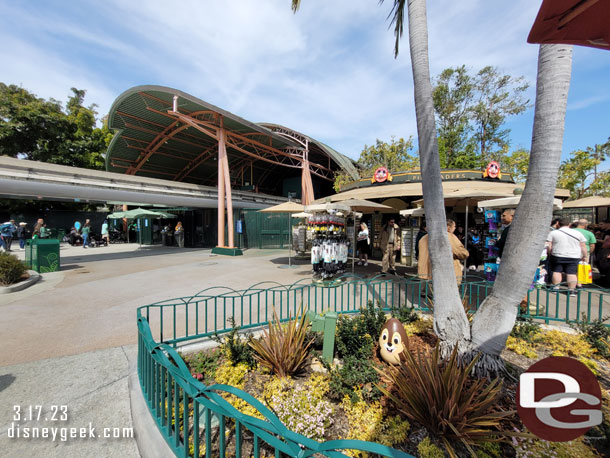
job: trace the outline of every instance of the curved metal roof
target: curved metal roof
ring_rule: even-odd
[[[223,127],[227,133],[227,151],[232,184],[237,185],[246,183],[255,184],[261,189],[272,194],[281,194],[281,184],[285,178],[300,178],[300,169],[302,145],[289,136],[278,133],[264,126],[277,126],[270,124],[256,124],[174,88],[147,85],[134,87],[122,93],[113,104],[109,112],[108,127],[117,131],[109,146],[106,158],[106,170],[128,174],[208,185],[213,185],[217,183],[218,128]],[[352,161],[326,145],[307,137],[311,144],[309,157],[311,173],[328,181],[331,187],[335,171],[344,170],[353,176],[358,174]],[[177,112],[172,106],[177,95]]]

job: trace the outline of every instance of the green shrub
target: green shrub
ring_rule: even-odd
[[[439,447],[432,443],[429,437],[427,437],[418,444],[417,448],[420,458],[444,458],[445,454],[443,452]]]
[[[26,271],[25,265],[15,256],[5,252],[0,252],[0,285],[7,286],[17,282]]]
[[[381,396],[381,392],[377,386],[379,382],[380,378],[371,361],[367,359],[360,359],[353,356],[346,356],[343,361],[343,366],[339,368],[329,368],[330,382],[330,386],[329,397],[336,401],[341,401],[345,396],[349,396],[352,402],[357,402],[361,400],[368,401],[373,401],[378,400]]]
[[[212,351],[203,351],[192,354],[183,355],[184,362],[188,365],[191,372],[195,377],[201,380],[206,384],[212,383],[216,374],[216,370],[218,369],[222,352],[214,348]],[[199,373],[202,377],[198,377]]]
[[[377,340],[386,321],[386,316],[380,306],[375,307],[370,300],[368,306],[361,308],[360,314],[350,317],[344,315],[340,315],[337,322],[336,341],[336,346],[339,357],[344,358],[348,356],[354,356],[359,359],[370,359],[373,355],[374,342]]]
[[[215,333],[212,339],[220,344],[220,348],[232,365],[236,366],[241,363],[246,364],[249,368],[253,368],[256,364],[252,350],[248,343],[252,338],[251,334],[247,334],[245,338],[242,338],[238,332],[240,328],[236,324],[234,317],[230,317],[231,329],[224,337],[222,337]]]
[[[408,324],[419,320],[419,314],[415,311],[414,307],[392,307],[391,312],[392,317],[396,318],[404,324]]]
[[[597,319],[589,323],[584,312],[582,315],[582,320],[571,325],[572,328],[580,332],[584,338],[592,347],[596,349],[598,353],[606,359],[610,359],[610,348],[609,344],[610,340],[610,329],[603,323],[610,317],[605,317],[601,320]]]
[[[529,343],[533,343],[536,338],[541,332],[541,328],[539,324],[534,322],[531,318],[524,320],[518,320],[512,330],[510,335],[515,338],[523,340]]]

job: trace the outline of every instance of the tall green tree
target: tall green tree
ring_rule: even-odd
[[[412,138],[406,139],[392,137],[389,143],[377,139],[375,145],[369,146],[365,145],[364,149],[361,152],[358,162],[361,177],[371,177],[376,169],[383,166],[387,168],[391,171],[411,170],[419,167],[419,161],[417,157],[411,154],[413,147],[413,142]],[[350,174],[340,172],[335,175],[334,189],[339,192],[344,185],[354,181]]]
[[[442,167],[452,168],[461,167],[480,168],[493,159],[501,162],[504,152],[509,149],[508,135],[510,130],[504,127],[507,117],[521,113],[528,107],[528,102],[524,97],[524,91],[529,87],[523,77],[515,77],[501,74],[497,68],[488,65],[472,76],[465,66],[453,68],[446,68],[434,81],[433,97],[439,138],[439,151]]]
[[[86,168],[103,169],[104,165],[103,157],[112,135],[104,122],[101,128],[96,127],[96,105],[88,107],[83,106],[85,91],[73,88],[64,111],[60,102],[53,99],[45,100],[18,86],[0,83],[0,154],[39,161]]]
[[[448,168],[465,167],[470,165],[458,163],[464,161],[464,153],[469,150],[474,153],[473,146],[470,141],[470,136],[472,129],[470,125],[470,118],[474,93],[474,81],[463,64],[461,67],[444,69],[434,81],[433,94],[432,92],[439,139],[439,151],[442,168]],[[476,160],[474,154],[470,156]]]
[[[496,155],[509,146],[508,139],[509,130],[503,127],[505,121],[508,116],[519,114],[527,109],[529,101],[525,99],[525,92],[529,86],[522,76],[515,78],[509,75],[502,75],[496,67],[486,66],[478,72],[474,80],[474,89],[476,93],[475,102],[472,108],[472,115],[475,131],[474,138],[477,142],[480,156],[484,163],[494,159],[501,159]]]

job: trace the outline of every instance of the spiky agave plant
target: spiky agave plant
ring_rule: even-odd
[[[407,349],[399,365],[390,367],[379,372],[392,381],[393,389],[379,383],[378,388],[394,402],[397,407],[406,417],[419,423],[442,439],[450,456],[457,456],[451,443],[457,439],[474,455],[472,446],[486,442],[498,440],[498,435],[503,435],[499,425],[503,418],[512,415],[514,411],[491,412],[491,408],[499,401],[502,391],[502,382],[497,378],[491,382],[486,379],[472,379],[468,377],[477,361],[478,355],[465,367],[459,365],[457,346],[453,351],[450,357],[444,364],[441,360],[438,343],[433,352],[419,353],[415,356]]]
[[[310,348],[315,339],[307,339],[308,321],[302,306],[299,312],[300,317],[289,321],[282,325],[275,309],[273,310],[274,320],[268,324],[268,329],[263,332],[263,336],[258,339],[252,339],[249,344],[255,353],[254,357],[262,366],[267,368],[280,377],[290,376],[299,372],[303,369],[306,363]]]

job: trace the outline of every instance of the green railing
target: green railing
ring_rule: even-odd
[[[306,278],[287,286],[272,282],[263,282],[241,291],[219,287],[209,288],[193,296],[164,301],[138,308],[138,372],[144,396],[159,428],[170,447],[179,457],[196,456],[204,449],[206,457],[226,456],[227,450],[227,433],[233,444],[231,456],[241,456],[243,441],[253,444],[251,454],[258,458],[263,444],[275,450],[275,456],[306,457],[317,453],[329,457],[345,457],[341,450],[351,449],[370,452],[387,457],[410,457],[404,453],[379,444],[348,440],[317,442],[288,430],[272,412],[250,395],[236,388],[224,385],[206,386],[192,377],[187,367],[175,349],[176,345],[230,331],[230,317],[243,329],[259,327],[267,324],[272,317],[274,307],[282,321],[295,316],[301,307],[319,313],[330,310],[340,313],[356,313],[371,300],[387,310],[404,307],[413,307],[422,311],[430,311],[433,290],[429,282],[383,275],[369,279],[346,275],[331,284],[317,284]],[[585,311],[588,320],[604,317],[610,309],[610,298],[608,290],[594,289],[580,290],[575,298],[545,288],[528,292],[529,307],[524,316],[546,321],[574,321]],[[493,283],[482,281],[465,283],[460,286],[461,294],[471,310],[476,311],[491,290]],[[220,393],[230,393],[242,399],[259,411],[265,420],[247,416],[237,410],[222,397]],[[200,443],[200,429],[204,430],[204,440]]]

